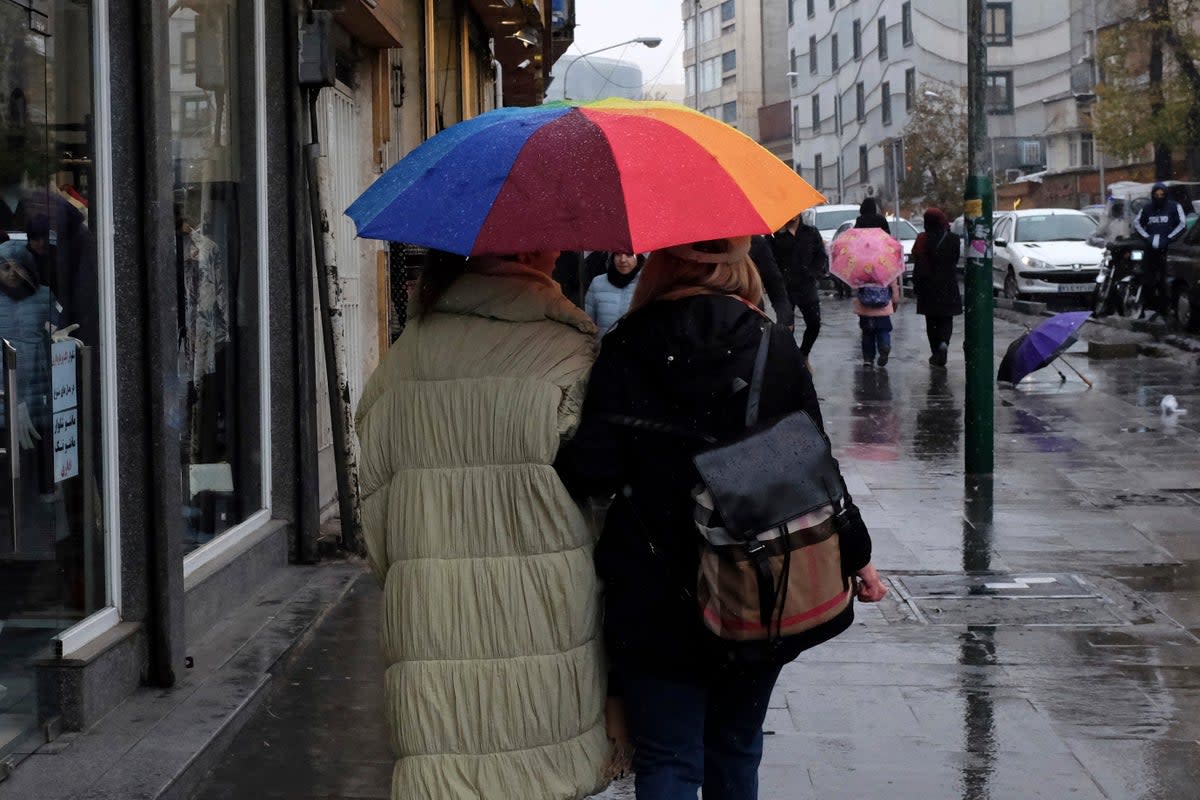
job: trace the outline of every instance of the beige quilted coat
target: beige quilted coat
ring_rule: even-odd
[[[358,411],[364,527],[371,566],[384,585],[383,642],[387,666],[385,680],[394,751],[392,800],[573,800],[598,792],[609,746],[604,727],[605,672],[600,633],[600,609],[590,528],[551,467],[561,440],[575,426],[593,356],[595,328],[546,275],[519,265],[503,263],[486,274],[466,274],[450,288],[430,317],[412,322],[370,379]]]

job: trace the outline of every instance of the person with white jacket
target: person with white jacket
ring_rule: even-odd
[[[608,267],[606,273],[595,277],[589,285],[585,301],[585,311],[598,328],[600,338],[608,333],[629,310],[637,287],[644,256],[621,253],[612,253],[608,260]]]

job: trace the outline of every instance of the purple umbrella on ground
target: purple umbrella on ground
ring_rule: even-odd
[[[1077,331],[1092,314],[1088,311],[1060,313],[1044,321],[1014,341],[1007,350],[999,366],[996,380],[1017,383],[1029,374],[1047,366],[1062,355],[1077,339]],[[1091,387],[1091,382],[1076,370],[1071,367]]]

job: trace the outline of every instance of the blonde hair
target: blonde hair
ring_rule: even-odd
[[[763,295],[763,285],[756,266],[749,256],[743,256],[731,262],[717,263],[701,263],[676,256],[664,250],[652,252],[643,268],[631,306],[632,311],[659,300],[670,300],[705,294],[723,294],[737,296],[754,305],[759,305]]]

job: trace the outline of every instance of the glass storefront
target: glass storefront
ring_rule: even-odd
[[[102,509],[100,372],[101,356],[97,247],[94,232],[98,198],[93,160],[97,157],[93,107],[92,8],[89,0],[0,0],[0,245],[0,359],[3,399],[0,403],[0,691],[0,756],[37,725],[33,661],[50,655],[51,638],[106,605],[104,526]]]
[[[260,304],[254,144],[255,112],[251,87],[258,78],[252,70],[255,35],[252,3],[247,0],[193,0],[174,4],[170,22],[170,82],[175,191],[179,317],[178,371],[183,394],[180,405],[186,551],[196,549],[263,508],[260,343]]]

